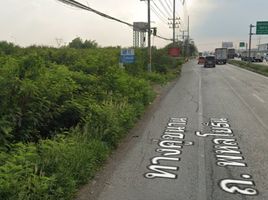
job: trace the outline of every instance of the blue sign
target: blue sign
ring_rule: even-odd
[[[120,62],[126,64],[130,64],[135,62],[135,58],[134,49],[130,48],[128,49],[121,49]]]
[[[120,60],[121,63],[130,64],[135,62],[135,56],[133,55],[121,55]]]

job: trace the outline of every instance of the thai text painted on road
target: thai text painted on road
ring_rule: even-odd
[[[198,130],[195,134],[200,137],[207,137],[211,136],[213,137],[212,141],[215,154],[216,158],[216,162],[217,166],[222,167],[248,167],[244,160],[246,159],[243,156],[236,138],[235,137],[227,118],[211,118],[209,122],[203,125],[210,127],[210,132],[206,133],[202,133]],[[255,184],[253,180],[251,175],[247,174],[241,174],[241,179],[230,179],[228,178],[220,180],[219,183],[220,188],[226,192],[234,194],[237,193],[244,195],[257,195],[258,191],[254,188]]]
[[[144,175],[147,179],[160,178],[176,179],[177,177],[176,171],[180,170],[177,162],[181,160],[178,156],[182,154],[183,146],[190,146],[194,143],[189,141],[184,141],[187,122],[187,118],[170,118],[160,140],[158,142],[158,147],[155,151],[161,155],[152,158],[149,166],[147,168],[151,171]],[[166,161],[174,162],[173,166],[162,164]]]

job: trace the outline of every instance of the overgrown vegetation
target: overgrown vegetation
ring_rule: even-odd
[[[6,42],[0,42],[0,177],[0,199],[7,200],[39,200],[43,199],[50,200],[71,199],[79,185],[87,182],[94,174],[113,149],[141,115],[146,107],[154,98],[154,93],[151,86],[154,83],[164,83],[178,75],[180,71],[181,60],[168,57],[165,50],[154,49],[153,73],[146,73],[146,50],[136,49],[136,63],[127,65],[122,69],[118,67],[120,48],[99,48],[95,41],[82,42],[76,39],[67,46],[59,49],[53,48],[32,46],[27,48],[22,48]]]
[[[233,60],[228,60],[228,63],[231,64],[235,65],[242,68],[255,72],[263,75],[268,76],[268,66],[266,65],[250,63],[245,61]]]

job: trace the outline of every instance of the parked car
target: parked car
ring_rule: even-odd
[[[205,59],[204,67],[215,67],[216,65],[216,60],[214,55],[209,55],[211,56],[206,56]]]
[[[199,56],[198,60],[198,64],[204,64],[205,62],[205,57],[201,56]]]

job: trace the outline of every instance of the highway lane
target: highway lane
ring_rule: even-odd
[[[149,111],[148,116],[144,118],[141,126],[136,129],[134,135],[114,156],[92,185],[84,187],[78,194],[78,199],[119,200],[176,200],[180,199],[187,200],[234,200],[257,199],[264,200],[268,199],[268,168],[268,157],[266,153],[268,149],[268,127],[268,78],[238,68],[230,65],[219,65],[215,68],[204,68],[192,60],[183,67],[182,76],[166,94],[162,96],[160,101],[155,103],[155,108]]]

